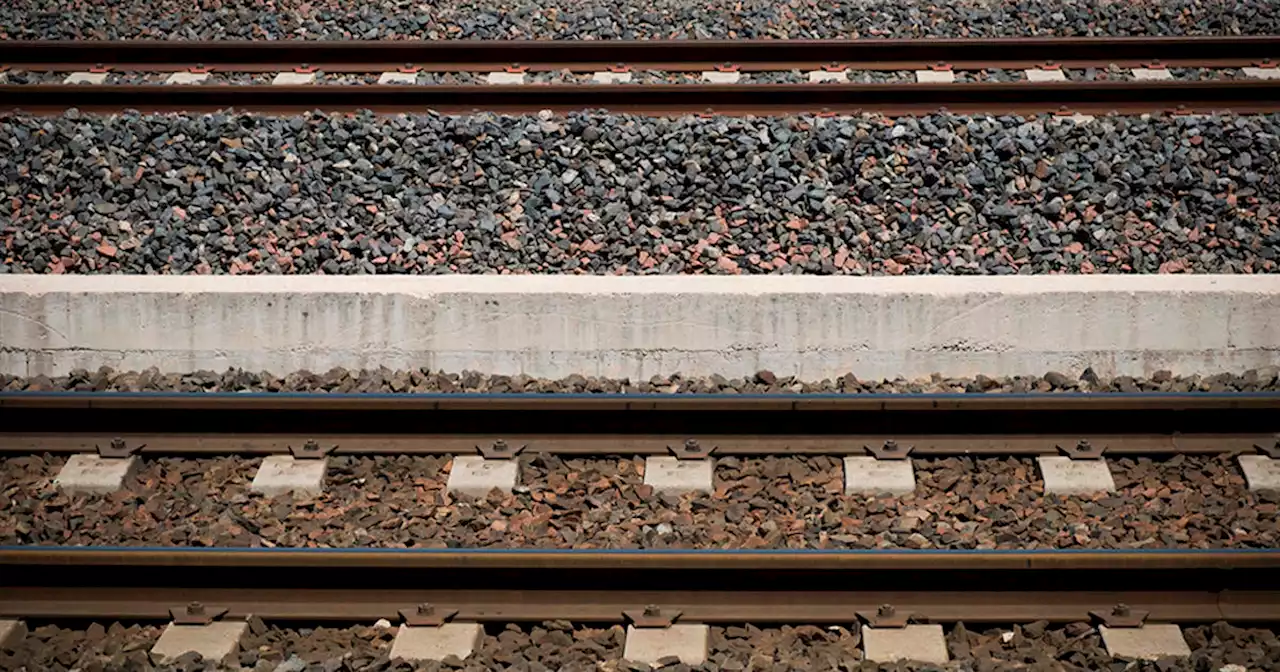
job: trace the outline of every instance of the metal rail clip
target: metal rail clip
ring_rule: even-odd
[[[99,456],[103,458],[120,459],[131,457],[145,447],[145,444],[138,444],[130,447],[122,438],[117,437],[112,439],[109,445],[105,447],[95,444],[95,448]]]
[[[882,446],[864,446],[864,449],[878,460],[901,460],[906,459],[913,450],[914,446],[901,447],[895,440],[886,440]]]
[[[863,611],[857,612],[857,616],[873,628],[891,628],[898,629],[905,628],[914,614],[913,612],[900,612],[892,604],[883,604],[875,612]]]
[[[1094,446],[1087,440],[1081,439],[1073,448],[1065,448],[1061,446],[1056,446],[1060,451],[1072,460],[1083,459],[1093,460],[1102,459],[1106,448],[1103,446]]]
[[[623,616],[637,628],[668,628],[681,616],[682,612],[664,610],[656,605],[648,605],[642,610],[629,610],[623,611]]]
[[[682,446],[678,449],[668,445],[667,448],[677,459],[684,460],[707,459],[719,446],[704,447],[695,439],[690,438],[686,440]]]
[[[289,446],[289,450],[295,459],[320,459],[325,457],[334,451],[338,446],[334,445],[326,448],[321,446],[315,440],[307,440],[301,447]]]
[[[1110,611],[1093,610],[1089,613],[1110,628],[1137,628],[1143,626],[1148,615],[1149,611],[1131,609],[1128,605],[1122,603],[1114,606]]]
[[[183,607],[175,607],[168,609],[173,623],[179,625],[208,625],[226,614],[229,609],[217,607],[208,607],[198,602],[192,602]]]
[[[499,439],[488,445],[477,445],[475,449],[486,459],[510,459],[515,457],[525,449],[528,445],[522,445],[518,447],[514,447],[506,443],[505,440]]]
[[[413,627],[441,627],[459,613],[457,609],[440,609],[429,603],[423,603],[412,609],[402,609],[398,612],[404,624]]]
[[[1267,445],[1264,443],[1259,443],[1254,446],[1259,452],[1273,459],[1280,459],[1280,433],[1275,435],[1274,440],[1271,445]]]

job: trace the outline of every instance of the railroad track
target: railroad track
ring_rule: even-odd
[[[742,636],[778,625],[806,626],[810,638],[824,625],[843,639],[850,631],[861,632],[861,654],[848,639],[835,655],[845,660],[887,660],[872,650],[871,638],[909,636],[931,652],[908,651],[904,657],[981,658],[988,654],[971,650],[961,624],[1029,624],[1006,635],[1060,628],[1075,640],[1108,628],[1176,647],[1198,639],[1179,628],[1211,624],[1214,629],[1273,623],[1280,619],[1280,595],[1270,578],[1280,564],[1280,552],[952,553],[548,552],[258,551],[50,548],[0,548],[0,625],[10,624],[6,646],[22,656],[34,655],[11,624],[56,622],[151,623],[173,620],[187,646],[224,651],[226,634],[243,640],[251,629],[261,637],[273,623],[308,627],[374,626],[376,643],[354,641],[359,651],[344,646],[342,655],[399,657],[400,639],[434,638],[435,627],[452,620],[451,628],[472,629],[478,646],[487,623],[490,636],[477,657],[494,656],[493,632],[510,647],[522,624],[542,623],[544,628],[575,632],[575,637],[599,637],[609,625],[629,623],[624,650],[619,629],[609,630],[613,646],[596,648],[594,664],[636,656],[662,660],[671,624],[692,635],[702,628],[703,652],[679,645],[680,657],[723,656],[723,645],[706,640],[712,625],[724,636]],[[1132,655],[1118,635],[1103,654],[1092,644],[1096,662]],[[184,647],[171,642],[159,653],[164,636],[151,652],[154,659],[179,655]],[[1199,639],[1194,656],[1215,655],[1209,642]],[[943,639],[942,624],[955,624],[953,643]],[[277,645],[292,633],[272,627]],[[641,650],[641,641],[656,637],[656,650]],[[389,646],[391,626],[405,624]],[[114,624],[107,639],[127,634]],[[935,625],[908,632],[906,623]],[[209,633],[200,644],[194,640],[207,624]],[[82,654],[63,649],[61,657]]]
[[[171,610],[193,601],[228,609],[228,618],[256,616],[269,620],[342,621],[398,620],[397,613],[425,602],[456,613],[458,620],[489,622],[564,620],[601,623],[624,621],[624,613],[652,605],[682,613],[681,622],[854,624],[862,613],[888,603],[922,621],[1000,623],[1046,620],[1052,622],[1087,621],[1121,603],[1150,614],[1151,621],[1197,623],[1227,620],[1240,623],[1280,621],[1280,594],[1272,577],[1280,564],[1280,551],[954,552],[547,551],[273,550],[0,547],[0,615],[37,619],[164,619]]]
[[[954,72],[986,69],[1122,67],[1269,68],[1280,53],[1278,37],[1202,38],[940,40],[588,42],[10,42],[0,43],[0,65],[32,71],[109,70],[120,72],[335,72],[507,72],[511,74],[548,72],[717,71],[723,73],[809,70],[836,73],[858,70],[933,70]],[[748,114],[881,112],[895,114],[928,113],[944,108],[954,112],[1099,114],[1164,111],[1253,113],[1280,110],[1280,80],[1247,78],[1201,81],[1095,81],[936,83],[655,84],[352,85],[290,85],[166,86],[161,84],[76,86],[56,84],[0,85],[0,109],[55,112],[74,107],[89,111],[196,111],[231,108],[272,112],[371,109],[382,112],[488,110],[502,112],[593,109],[650,114],[689,113]]]
[[[126,393],[21,393],[0,394],[0,452],[86,452],[119,439],[142,454],[283,454],[307,442],[333,447],[331,454],[474,454],[479,446],[523,446],[526,451],[568,455],[659,455],[692,441],[721,455],[861,454],[890,442],[910,448],[912,455],[1053,455],[1086,443],[1111,455],[1212,454],[1274,449],[1280,437],[1280,393],[1187,394],[697,395],[362,394]]]
[[[1280,621],[1280,593],[1274,580],[1280,557],[1277,549],[1056,551],[1048,550],[656,550],[423,548],[192,548],[27,545],[0,547],[0,618],[46,621],[160,621],[196,602],[232,621],[255,617],[269,622],[337,625],[412,618],[404,614],[448,614],[456,621],[494,625],[553,621],[586,624],[626,623],[640,613],[681,623],[733,627],[743,623],[850,627],[862,620],[909,618],[916,623],[1020,623],[1081,624],[1270,624]],[[878,442],[896,442],[922,454],[1046,454],[1095,440],[1109,454],[1212,453],[1276,449],[1279,394],[835,395],[385,395],[18,393],[0,395],[0,452],[81,452],[118,440],[142,455],[285,453],[302,442],[332,441],[332,454],[471,453],[486,442],[527,442],[526,451],[568,454],[657,454],[692,438],[729,455],[859,453]],[[5,496],[25,499],[18,485]],[[423,512],[449,507],[436,501]]]

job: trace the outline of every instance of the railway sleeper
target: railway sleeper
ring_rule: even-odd
[[[109,456],[80,453],[71,455],[53,482],[68,493],[108,494],[125,488],[128,480],[140,467],[139,455]],[[317,496],[323,492],[328,466],[327,452],[316,456],[271,455],[265,458],[254,476],[251,489],[270,497],[292,492],[301,495]],[[1068,456],[1038,456],[1037,461],[1047,494],[1087,496],[1117,491],[1115,481],[1105,459]],[[844,457],[844,494],[905,495],[917,489],[912,461],[878,455]],[[519,461],[491,453],[487,456],[455,455],[448,478],[448,492],[483,497],[495,490],[510,494],[522,483]],[[656,493],[712,492],[715,488],[715,459],[709,455],[647,456],[644,483]],[[1251,491],[1280,490],[1280,459],[1263,454],[1243,454],[1236,459]]]
[[[910,624],[900,628],[847,625],[820,626],[809,624],[774,627],[680,623],[658,627],[616,626],[553,621],[536,624],[459,622],[432,626],[396,626],[389,621],[346,628],[313,629],[299,623],[269,625],[255,616],[196,624],[90,626],[78,636],[74,625],[34,624],[29,632],[23,620],[0,620],[0,665],[27,662],[54,648],[60,661],[95,658],[100,664],[109,657],[144,651],[151,666],[187,665],[198,659],[236,669],[304,669],[307,663],[342,659],[350,662],[344,669],[361,669],[358,661],[399,660],[422,664],[442,660],[447,668],[479,669],[466,666],[512,662],[533,654],[550,663],[561,656],[594,655],[599,669],[635,671],[675,665],[690,669],[742,669],[729,660],[762,661],[858,666],[868,662],[895,665],[908,661],[942,666],[983,660],[983,669],[999,669],[1000,660],[1012,658],[1020,666],[1033,659],[1102,665],[1109,661],[1162,660],[1161,670],[1208,669],[1225,672],[1262,668],[1277,656],[1274,633],[1266,630],[1247,630],[1222,623],[1183,627],[1170,623],[1117,627],[1079,622],[1056,626],[1040,621],[970,632],[963,624]],[[281,668],[286,652],[292,667]]]

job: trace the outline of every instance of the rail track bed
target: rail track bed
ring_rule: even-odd
[[[562,620],[602,623],[625,621],[624,611],[651,604],[681,612],[681,620],[715,623],[855,623],[862,612],[887,603],[937,622],[1004,623],[1043,620],[1058,623],[1091,620],[1091,612],[1123,603],[1155,620],[1200,623],[1217,621],[1280,622],[1280,593],[1267,578],[1280,564],[1280,551],[972,552],[873,552],[447,551],[228,551],[220,549],[0,548],[4,589],[0,594],[0,612],[34,618],[91,618],[164,619],[172,607],[193,601],[228,609],[230,617],[343,622],[396,620],[397,611],[425,603],[458,610],[457,619],[487,622]]]
[[[480,630],[475,653],[451,669],[486,670],[518,660],[556,668],[650,669],[627,661],[627,627],[641,613],[707,629],[707,661],[680,670],[748,669],[763,650],[775,662],[813,670],[865,665],[878,619],[903,617],[933,625],[953,667],[1040,664],[1092,669],[1110,666],[1116,654],[1101,629],[1136,619],[1184,642],[1190,655],[1161,662],[1169,671],[1239,663],[1268,668],[1280,652],[1269,625],[1280,621],[1276,493],[1247,491],[1238,460],[1275,453],[1276,393],[1192,394],[852,395],[202,394],[25,392],[0,395],[4,487],[0,538],[0,616],[23,619],[34,633],[17,645],[12,660],[41,660],[31,638],[71,661],[94,655],[121,661],[158,641],[158,623],[196,603],[225,621],[249,621],[239,665],[330,664],[360,670],[391,668],[397,620],[441,613]],[[1117,488],[1111,493],[1045,495],[1033,459],[1097,451]],[[138,469],[119,491],[86,497],[60,491],[56,469],[65,457],[95,449],[106,459],[139,460]],[[847,493],[839,460],[906,451],[917,487],[896,495]],[[324,492],[269,496],[251,491],[249,466],[268,458],[313,460],[326,453]],[[658,452],[711,462],[716,483],[704,493],[659,493],[643,479]],[[518,486],[481,495],[449,492],[452,471],[477,452],[520,471]],[[105,633],[67,625],[119,621]]]
[[[0,396],[4,481],[0,544],[533,548],[1255,548],[1275,545],[1280,534],[1273,494],[1248,490],[1240,455],[1262,460],[1276,447],[1275,394],[1193,395],[798,395],[775,396],[673,395],[276,395],[20,394]],[[94,497],[91,511],[56,485],[67,456],[118,445],[142,458],[120,492]],[[1038,460],[1080,450],[1098,448],[1115,492],[1079,496],[1047,493]],[[253,492],[262,462],[309,449],[327,454],[320,494],[271,497]],[[890,445],[905,452],[915,486],[907,493],[880,497],[847,488],[845,458],[861,459]],[[712,480],[705,493],[663,493],[647,480],[648,459],[686,452],[690,446],[710,452]],[[505,491],[453,492],[450,480],[462,456],[471,461],[505,448],[516,480]],[[57,431],[73,418],[78,432]]]
[[[143,42],[7,42],[0,45],[0,65],[35,72],[184,72],[198,79],[210,73],[278,73],[307,82],[317,73],[390,73],[408,84],[375,86],[279,84],[192,86],[149,84],[0,84],[0,108],[39,113],[76,108],[88,111],[208,111],[229,108],[268,112],[371,109],[382,112],[486,110],[509,113],[606,109],[612,112],[666,115],[681,113],[764,114],[879,112],[889,114],[933,113],[942,108],[958,113],[989,113],[1091,115],[1113,112],[1262,113],[1280,108],[1280,79],[1270,79],[1280,40],[1274,37],[1096,38],[954,40],[536,42]],[[1244,68],[1258,76],[1198,81],[1051,81],[945,83],[954,73],[1031,69],[1056,75],[1067,69],[1110,67],[1168,72],[1168,68]],[[417,73],[497,73],[494,85],[415,85]],[[631,84],[631,72],[652,71],[708,73],[709,84]],[[736,84],[738,74],[809,70],[820,83]],[[523,84],[525,73],[598,73],[607,84]],[[848,83],[849,71],[904,72],[911,83]],[[933,73],[928,82],[914,82],[916,70]]]
[[[78,623],[40,624],[10,653],[0,650],[0,663],[12,668],[60,670],[97,663],[110,672],[125,670],[236,670],[306,669],[307,664],[349,671],[463,670],[470,672],[530,668],[584,672],[603,668],[642,672],[658,668],[632,663],[619,664],[624,655],[625,629],[619,626],[562,622],[488,624],[473,655],[452,666],[395,664],[389,660],[397,628],[368,625],[347,626],[265,622],[253,617],[235,666],[193,663],[190,656],[174,666],[152,663],[148,651],[162,634],[161,625],[104,619],[89,627]],[[847,669],[878,671],[983,669],[995,672],[1020,672],[1037,663],[1052,669],[1085,670],[1109,669],[1115,661],[1103,647],[1096,628],[1085,622],[1056,625],[1034,622],[1002,626],[944,626],[953,662],[946,666],[896,663],[877,665],[864,661],[856,626],[784,625],[716,625],[709,628],[710,649],[707,664],[669,668],[703,671],[765,669],[829,671]],[[1209,625],[1187,625],[1181,629],[1193,652],[1189,659],[1162,661],[1163,669],[1176,671],[1207,670],[1270,669],[1278,663],[1272,652],[1279,647],[1274,630],[1249,624],[1216,623]]]
[[[1239,466],[1231,459],[1177,458],[1167,462],[1125,459],[1108,460],[1117,491],[1101,497],[1049,496],[1034,459],[912,459],[917,484],[912,496],[845,495],[841,460],[827,458],[719,458],[715,468],[715,493],[678,496],[657,494],[643,482],[644,461],[621,456],[596,459],[529,457],[518,459],[521,483],[512,494],[479,497],[447,492],[451,461],[443,457],[330,459],[323,496],[269,497],[250,491],[261,460],[240,458],[146,459],[121,493],[103,496],[66,495],[52,485],[65,461],[50,456],[0,460],[5,510],[0,516],[0,543],[151,546],[399,548],[806,548],[810,549],[1141,548],[1262,548],[1280,544],[1276,498],[1247,490]]]
[[[1099,630],[1121,601],[1148,624],[1177,622],[1193,656],[1166,669],[1197,669],[1197,662],[1236,660],[1264,667],[1279,654],[1273,632],[1239,627],[1274,623],[1280,616],[1280,594],[1266,589],[1280,559],[1275,551],[1234,552],[1012,553],[756,553],[324,552],[1,548],[0,615],[24,617],[42,644],[65,648],[70,659],[108,639],[131,642],[107,651],[108,656],[150,647],[159,633],[151,624],[197,600],[227,621],[248,619],[251,626],[238,663],[251,668],[263,656],[280,660],[296,654],[312,661],[349,656],[348,669],[383,669],[400,615],[425,604],[459,622],[480,622],[487,630],[465,668],[479,670],[515,656],[558,665],[596,664],[623,658],[625,614],[652,608],[685,624],[710,624],[708,665],[689,669],[730,669],[725,661],[765,656],[822,670],[860,663],[865,632],[856,625],[887,605],[916,622],[947,624],[946,646],[953,661],[1064,662],[1088,670],[1111,664],[1111,657],[1099,642]],[[69,620],[142,622],[89,636],[38,625]],[[15,656],[34,656],[36,652],[18,645]]]

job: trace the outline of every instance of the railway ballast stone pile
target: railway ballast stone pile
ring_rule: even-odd
[[[316,498],[250,494],[248,485],[261,460],[236,457],[197,459],[147,458],[124,490],[105,496],[68,496],[52,484],[65,456],[37,455],[0,459],[0,545],[401,548],[794,549],[1024,549],[1267,548],[1280,545],[1280,492],[1250,492],[1231,456],[1178,456],[1164,461],[1124,458],[1108,460],[1117,488],[1116,493],[1065,497],[1045,495],[1034,458],[938,458],[913,460],[918,486],[913,494],[897,497],[845,495],[839,457],[716,458],[716,490],[710,494],[658,495],[644,481],[644,459],[630,456],[567,459],[543,454],[521,455],[522,484],[511,494],[492,493],[484,498],[446,494],[449,456],[330,457],[325,493]]]
[[[82,630],[47,625],[36,629],[11,653],[0,652],[0,668],[63,672],[72,668],[108,672],[199,672],[229,670],[240,672],[492,672],[499,669],[538,672],[646,672],[649,666],[620,661],[625,634],[621,626],[589,627],[557,620],[531,625],[492,624],[469,659],[417,664],[387,660],[394,629],[375,626],[304,628],[281,628],[253,618],[238,659],[222,666],[190,656],[168,665],[150,665],[146,652],[160,631],[155,627],[93,624]],[[708,662],[692,667],[676,663],[658,668],[666,672],[740,672],[744,670],[824,672],[843,670],[899,672],[920,670],[1009,672],[1026,670],[1172,672],[1273,669],[1280,665],[1280,642],[1271,630],[1236,627],[1224,622],[1184,629],[1192,654],[1190,658],[1143,662],[1115,661],[1106,653],[1097,630],[1088,623],[1077,622],[1059,626],[1040,621],[977,631],[960,624],[947,628],[947,644],[954,661],[942,666],[905,663],[878,665],[861,660],[859,631],[847,626],[798,625],[760,628],[750,625],[712,626]]]
[[[928,379],[861,380],[853,372],[831,380],[807,381],[763,370],[748,378],[705,377],[655,376],[645,381],[576,375],[554,380],[523,375],[487,375],[472,371],[454,373],[424,369],[400,370],[350,370],[338,367],[323,373],[300,371],[279,376],[271,373],[229,369],[223,372],[163,373],[154,368],[143,371],[118,371],[106,366],[92,372],[78,368],[67,375],[26,377],[0,374],[0,392],[184,392],[432,393],[645,394],[825,394],[1008,393],[1272,392],[1280,390],[1280,367],[1270,366],[1238,373],[1180,376],[1160,370],[1149,378],[1125,376],[1102,378],[1089,367],[1077,376],[1051,371],[1041,375],[947,378],[936,374]]]
[[[651,118],[622,115],[326,116],[265,117],[239,114],[86,116],[73,111],[59,117],[0,116],[0,190],[9,208],[0,229],[0,272],[20,273],[323,274],[409,273],[786,274],[1263,273],[1280,269],[1280,116],[1108,117],[1085,125],[1042,118],[935,115],[921,118]]]
[[[601,3],[570,0],[519,3],[508,0],[444,0],[430,3],[395,0],[285,0],[265,4],[244,0],[192,3],[179,0],[126,0],[109,3],[64,3],[53,0],[11,0],[0,7],[0,39],[322,39],[610,39],[879,38],[1280,34],[1280,10],[1270,0],[1060,0],[1050,3],[1015,0],[834,0],[824,3],[720,0],[692,3],[676,0],[654,0]]]

